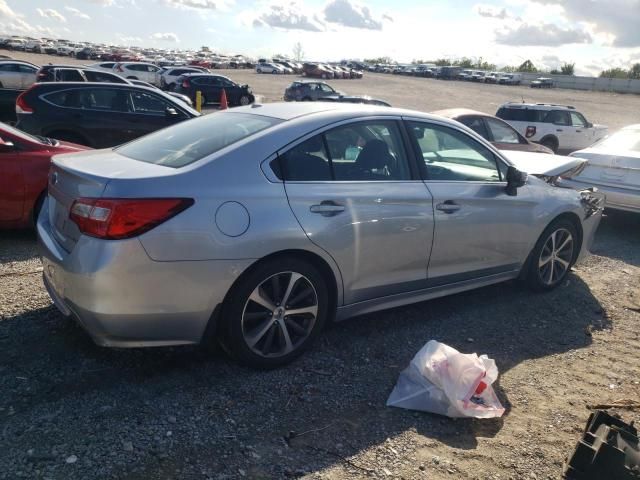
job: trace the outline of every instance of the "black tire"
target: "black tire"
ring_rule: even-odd
[[[2,82],[0,82],[0,88],[4,88]]]
[[[549,291],[559,286],[566,277],[578,256],[579,240],[578,233],[574,224],[569,219],[561,218],[555,220],[544,230],[533,249],[529,257],[525,279],[529,288],[535,291]],[[559,250],[552,254],[551,247],[552,243]],[[565,248],[560,249],[566,244]]]
[[[323,328],[329,313],[329,296],[325,280],[318,270],[308,262],[294,257],[266,260],[241,277],[228,294],[222,309],[220,337],[221,345],[229,355],[242,364],[256,368],[264,369],[273,368],[289,363],[303,353],[315,340]],[[249,298],[260,290],[262,298],[278,298],[282,301],[291,287],[289,298],[293,303],[289,311],[302,308],[315,309],[315,314],[309,312],[287,316],[285,308],[290,305],[281,305],[274,300],[268,300],[276,308],[272,311]],[[253,332],[254,344],[250,347],[248,339]],[[301,276],[298,280],[293,277],[294,273]]]
[[[203,94],[201,94],[201,103],[202,101],[201,105],[204,106],[206,105],[207,101],[207,99],[205,95]]]
[[[540,144],[550,149],[555,153],[553,154],[557,153],[559,147],[558,142],[555,138],[551,137],[545,137],[547,138],[543,138]]]
[[[312,99],[311,98],[307,96],[307,97],[302,98],[301,102],[302,101],[312,101]]]

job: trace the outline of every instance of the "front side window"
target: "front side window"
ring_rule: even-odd
[[[336,92],[335,91],[333,88],[326,84],[321,84],[320,86],[322,90],[322,91],[332,93]]]
[[[501,181],[503,173],[499,171],[497,160],[491,151],[464,133],[454,129],[438,125],[419,122],[409,122],[409,129],[418,145],[424,161],[424,165],[427,180],[444,181],[458,181],[497,182]]]
[[[38,69],[37,68],[26,65],[18,65],[18,70],[22,73],[34,74],[36,73]]]
[[[341,126],[307,140],[280,156],[280,171],[277,167],[273,169],[279,178],[289,181],[388,181],[409,180],[411,176],[408,162],[397,123],[393,121],[372,121],[353,123]]]
[[[139,161],[177,168],[190,164],[239,141],[282,122],[280,119],[258,115],[241,113],[216,113],[179,123],[169,128],[152,133],[120,147],[115,150],[120,154]]]
[[[134,113],[160,115],[164,115],[167,108],[172,108],[173,106],[166,101],[152,94],[141,92],[133,92],[131,96]]]
[[[494,142],[502,143],[515,144],[520,144],[520,137],[516,131],[511,127],[499,121],[487,117],[486,121],[491,132],[492,136]]]
[[[584,117],[580,114],[576,112],[570,112],[571,120],[573,126],[576,127],[586,127],[586,121]]]

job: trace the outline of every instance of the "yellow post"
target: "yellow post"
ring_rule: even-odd
[[[203,111],[202,110],[202,94],[200,90],[196,91],[196,110],[199,112]]]

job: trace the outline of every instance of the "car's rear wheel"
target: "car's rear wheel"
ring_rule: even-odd
[[[542,145],[550,149],[555,153],[553,154],[557,153],[559,146],[558,142],[555,138],[551,137],[547,137],[542,139],[541,144]]]
[[[281,258],[264,262],[251,271],[234,286],[223,306],[221,340],[224,349],[239,362],[257,368],[272,368],[288,363],[300,355],[311,345],[322,329],[328,314],[329,298],[325,280],[318,270],[308,262],[295,258]]]
[[[575,225],[567,219],[558,219],[551,223],[545,230],[537,242],[530,256],[528,269],[527,282],[532,289],[540,291],[550,290],[558,286],[566,277],[577,255],[578,241],[578,235]]]

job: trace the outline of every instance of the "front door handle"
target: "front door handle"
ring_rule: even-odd
[[[312,213],[318,213],[322,215],[327,217],[336,215],[344,211],[345,207],[336,203],[332,201],[323,201],[319,204],[313,205],[309,208]]]
[[[582,133],[582,130],[576,130],[576,133]]]
[[[453,202],[454,201],[447,201],[443,202],[436,205],[436,209],[445,213],[450,214],[460,210],[461,206]]]
[[[559,132],[563,132],[563,129],[558,129],[555,131]]]

